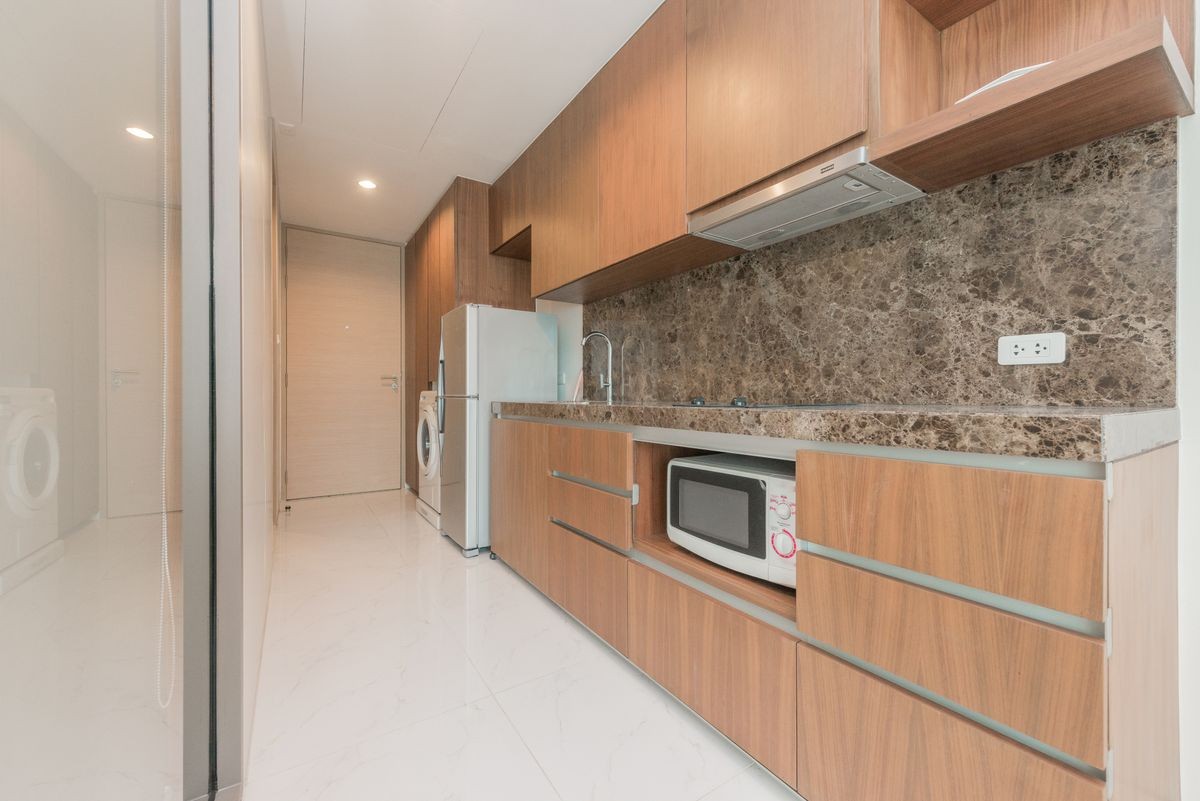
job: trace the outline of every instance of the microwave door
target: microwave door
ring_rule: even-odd
[[[755,558],[765,558],[767,545],[766,518],[766,483],[760,479],[726,473],[688,468],[672,469],[669,489],[671,514],[670,525],[676,529],[731,551]]]

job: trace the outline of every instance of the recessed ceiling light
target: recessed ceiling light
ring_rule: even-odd
[[[140,139],[149,140],[154,139],[154,135],[144,129],[137,127],[129,127],[125,129],[129,134]]]
[[[377,188],[377,184],[373,181],[369,179],[363,179],[358,181],[358,184],[361,188],[371,190]]]

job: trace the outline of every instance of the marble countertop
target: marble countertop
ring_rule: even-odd
[[[810,441],[1099,462],[1118,461],[1179,440],[1179,416],[1177,408],[862,405],[786,408],[729,408],[681,406],[658,402],[624,403],[501,402],[493,407],[502,416],[628,427],[649,427],[785,438]]]

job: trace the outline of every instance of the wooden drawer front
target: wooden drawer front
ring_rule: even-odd
[[[585,542],[587,554],[587,610],[585,622],[591,630],[623,654],[628,653],[628,579],[629,559],[595,543]]]
[[[632,507],[630,498],[616,495],[552,476],[549,480],[549,516],[623,550],[632,549]]]
[[[804,539],[840,550],[1097,621],[1104,619],[1103,564],[1104,483],[1098,480],[802,451],[797,454],[797,535]]]
[[[1103,642],[806,553],[797,554],[797,625],[800,631],[823,643],[872,664],[1099,768],[1105,764],[1105,659]]]
[[[798,792],[812,801],[1081,801],[1103,801],[1104,783],[1083,775],[806,645],[797,645],[798,717]]]
[[[796,703],[791,687],[795,674],[795,640],[638,563],[629,565],[629,659],[779,777],[794,787],[796,779]]]
[[[552,426],[550,437],[550,470],[572,477],[586,480],[618,490],[632,491],[633,481],[633,455],[632,435],[622,432],[560,426]]]

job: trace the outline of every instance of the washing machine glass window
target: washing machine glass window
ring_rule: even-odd
[[[18,422],[16,435],[10,457],[9,472],[9,487],[14,498],[30,512],[40,509],[54,495],[59,471],[59,449],[56,434],[40,416],[29,416],[26,420]]]
[[[438,466],[438,450],[436,440],[435,428],[429,417],[423,417],[419,425],[418,432],[418,442],[419,456],[423,472],[426,477],[432,477]]]

